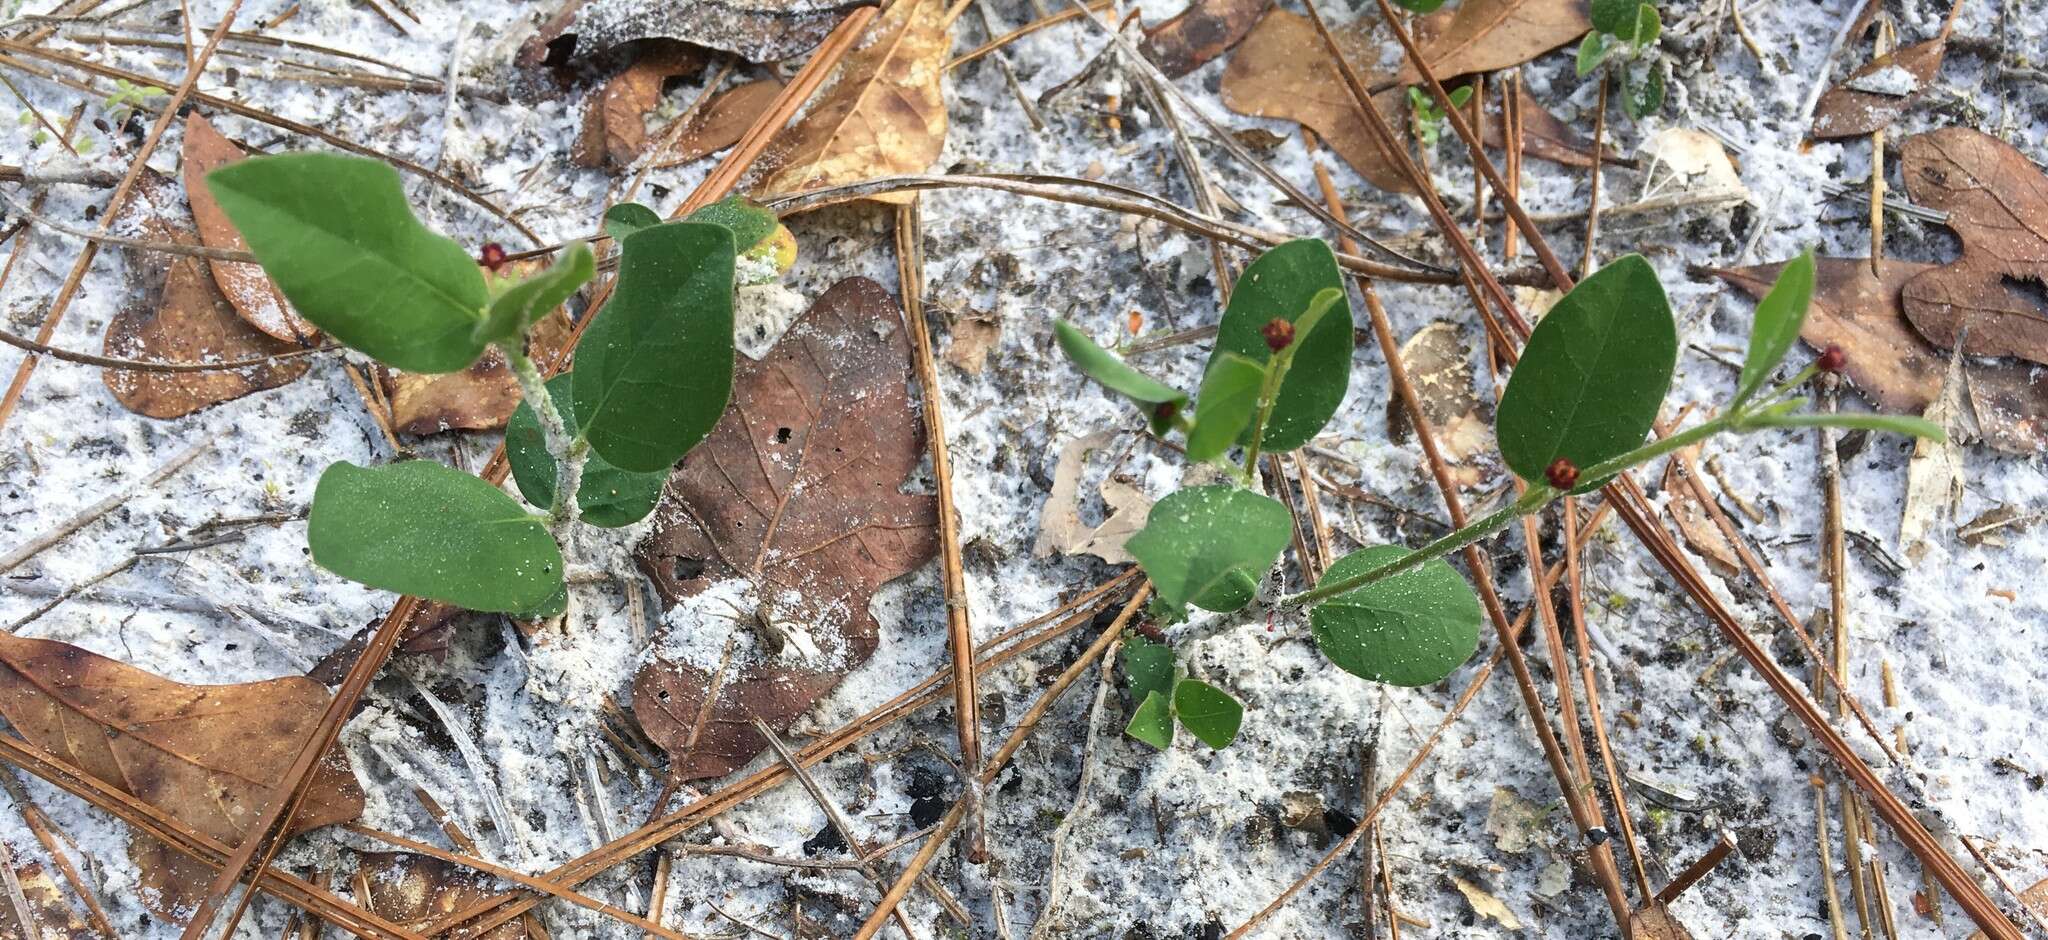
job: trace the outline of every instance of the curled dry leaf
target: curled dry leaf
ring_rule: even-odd
[[[1831,139],[1865,135],[1887,127],[1916,103],[1939,71],[1946,52],[1947,31],[1932,40],[1900,48],[1888,55],[1873,60],[1832,87],[1818,100],[1812,131],[1814,138]]]
[[[239,844],[326,709],[330,696],[326,688],[302,676],[210,687],[177,683],[62,642],[0,634],[0,714],[31,744],[132,795],[207,836],[230,845]],[[157,913],[169,917],[209,886],[213,871],[176,854],[147,835],[132,833],[130,848]],[[345,754],[338,746],[321,762],[288,831],[294,833],[355,818],[362,813],[364,797]]]
[[[1232,55],[1220,85],[1222,103],[1241,114],[1295,121],[1315,131],[1355,172],[1379,189],[1399,193],[1415,192],[1399,168],[1399,159],[1385,150],[1357,110],[1335,62],[1327,54],[1325,45],[1308,19],[1280,8],[1268,12]],[[1372,97],[1377,109],[1397,131],[1405,125],[1398,93],[1386,92]],[[1376,78],[1363,63],[1372,61],[1346,50],[1346,57],[1359,72],[1361,83],[1371,86]]]
[[[1590,140],[1541,105],[1527,89],[1526,84],[1517,82],[1516,86],[1523,131],[1522,144],[1524,155],[1574,167],[1590,167],[1592,162],[1592,145]],[[1489,94],[1482,138],[1489,147],[1504,147],[1502,129],[1505,125],[1498,98]],[[1628,164],[1632,162],[1620,157],[1610,147],[1603,156],[1609,164]]]
[[[2048,177],[2020,151],[1998,139],[1972,129],[1956,127],[1915,135],[1902,143],[1903,177],[1910,197],[1920,205],[1948,213],[1948,224],[1964,244],[1960,260],[1912,279],[1903,289],[1905,314],[1916,330],[1938,346],[1949,347],[1967,330],[1964,352],[1971,355],[2014,356],[2048,364]]]
[[[1436,433],[1443,455],[1452,466],[1452,476],[1462,486],[1476,485],[1490,473],[1487,457],[1495,451],[1494,437],[1475,388],[1470,353],[1453,322],[1435,320],[1404,342],[1398,352],[1408,371],[1423,415]],[[1405,440],[1413,431],[1398,397],[1390,396],[1388,404],[1389,438]]]
[[[925,172],[942,152],[947,128],[947,111],[941,87],[951,41],[941,0],[904,0],[890,5],[870,27],[871,42],[848,53],[838,66],[833,83],[818,95],[811,111],[801,121],[781,131],[768,147],[778,162],[755,190],[759,198],[787,195],[879,176]],[[885,202],[906,202],[909,194],[876,197]]]
[[[678,42],[655,39],[636,43],[636,56],[627,68],[604,83],[587,108],[581,132],[571,150],[571,162],[580,167],[608,167],[616,171],[629,167],[648,146],[646,118],[661,100],[667,81],[699,71],[704,61],[698,50]]]
[[[730,409],[703,444],[690,453],[668,484],[637,559],[668,604],[738,580],[763,600],[758,610],[734,610],[732,616],[757,625],[772,641],[732,666],[698,736],[695,729],[713,678],[711,670],[657,654],[635,677],[633,707],[648,736],[675,758],[674,773],[683,780],[722,775],[742,765],[766,746],[750,723],[757,718],[780,731],[874,653],[879,630],[868,603],[878,587],[922,565],[936,553],[936,498],[902,491],[925,454],[922,416],[910,395],[911,353],[896,304],[884,288],[866,278],[850,278],[829,289],[761,362],[739,362]],[[656,643],[657,650],[688,639],[701,624],[677,621]],[[782,637],[797,637],[778,651],[767,649]]]
[[[1192,0],[1182,12],[1147,30],[1139,50],[1168,77],[1180,78],[1226,52],[1248,34],[1271,4],[1271,0]]]
[[[1676,524],[1688,548],[1707,562],[1716,575],[1731,577],[1739,571],[1740,556],[1683,479],[1680,462],[1674,459],[1668,463],[1662,483],[1662,490],[1667,496],[1667,511]],[[1697,466],[1698,446],[1696,446],[1684,450]]]
[[[2048,917],[2048,879],[2044,879],[2019,892],[2019,899],[2026,909],[2042,917]],[[1985,940],[1986,935],[1981,931],[1971,934],[1969,940]]]
[[[1435,76],[1443,81],[1459,75],[1513,68],[1551,50],[1580,39],[1591,29],[1590,0],[1464,0],[1426,42],[1418,40]],[[1405,86],[1421,80],[1411,65],[1404,65],[1396,81]]]
[[[246,154],[194,110],[186,117],[181,160],[182,177],[200,241],[209,248],[246,252],[249,246],[214,199],[203,178],[218,167],[244,159]],[[307,345],[319,338],[319,330],[297,314],[258,264],[215,260],[206,262],[222,293],[242,318],[270,337]]]
[[[1940,393],[1922,417],[1949,432],[1946,441],[1915,437],[1913,454],[1909,461],[1899,529],[1899,545],[1908,567],[1922,560],[1960,508],[1967,480],[1963,450],[1958,435],[1963,404],[1963,355],[1952,350]]]
[[[1884,261],[1882,282],[1871,273],[1867,259],[1818,258],[1814,299],[1800,336],[1815,350],[1838,344],[1846,353],[1846,372],[1853,386],[1881,412],[1918,415],[1934,402],[1941,389],[1946,364],[1939,352],[1907,325],[1901,310],[1901,288],[1936,266],[1897,260]],[[1968,394],[1979,432],[1987,445],[2008,453],[2032,454],[2048,443],[2048,378],[2025,363],[2006,361],[1965,361],[1964,368]],[[1783,263],[1710,271],[1754,297],[1762,297],[1774,282]]]
[[[1466,899],[1478,916],[1497,921],[1505,930],[1519,930],[1523,926],[1513,912],[1502,901],[1479,886],[1462,878],[1453,876],[1451,880],[1456,888]]]
[[[57,883],[44,865],[37,861],[18,862],[15,873],[34,923],[30,929],[24,929],[18,920],[12,903],[0,903],[0,940],[101,940],[101,936],[67,900],[67,889]]]
[[[430,856],[396,852],[359,852],[359,866],[354,884],[358,902],[387,921],[416,931],[498,893],[497,880]],[[481,935],[477,940],[519,940],[527,935],[521,922],[515,918]]]
[[[773,79],[762,79],[741,84],[720,92],[694,113],[677,120],[689,122],[675,131],[674,143],[667,152],[656,157],[652,164],[657,168],[672,167],[692,162],[735,144],[766,111],[782,89],[782,83]],[[669,140],[671,129],[665,129],[655,135],[658,140]]]
[[[515,63],[526,68],[562,63],[578,55],[601,52],[632,41],[652,38],[674,40],[734,53],[752,62],[771,62],[797,56],[817,46],[850,10],[865,4],[865,0],[694,0],[685,4],[651,0],[566,0],[565,5],[522,45]]]
[[[1703,200],[1735,202],[1748,200],[1750,196],[1733,159],[1719,140],[1704,131],[1688,128],[1669,128],[1655,134],[1641,146],[1639,159],[1648,165],[1645,191],[1654,194],[1680,192],[1688,194],[1697,202]]]
[[[1063,555],[1091,554],[1109,564],[1129,564],[1135,560],[1124,547],[1128,539],[1144,527],[1153,502],[1133,485],[1110,476],[1099,488],[1108,516],[1098,525],[1090,526],[1082,520],[1080,510],[1080,484],[1090,452],[1108,447],[1117,435],[1112,431],[1101,431],[1072,440],[1062,447],[1055,469],[1052,489],[1042,509],[1039,532],[1033,548],[1034,557],[1048,557],[1056,552]]]
[[[378,380],[390,403],[392,424],[397,431],[414,435],[429,435],[454,430],[502,430],[522,398],[517,381],[501,353],[494,348],[463,371],[436,374],[408,373],[382,366],[375,367]],[[552,361],[574,332],[565,309],[559,307],[534,325],[528,348],[529,355],[542,363]],[[506,267],[521,277],[545,267],[539,260],[529,260]]]
[[[255,359],[301,348],[260,332],[235,313],[202,258],[125,248],[135,299],[116,314],[108,325],[102,351],[112,357],[171,363],[196,363]],[[230,371],[179,373],[102,370],[101,377],[118,402],[131,411],[152,418],[173,418],[298,379],[310,368],[310,360],[299,358]],[[117,224],[135,230],[142,238],[190,246],[198,243],[170,180],[147,170]]]

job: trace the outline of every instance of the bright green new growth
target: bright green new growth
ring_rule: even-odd
[[[1227,693],[1205,682],[1184,678],[1175,684],[1173,700],[1174,711],[1183,726],[1204,743],[1220,750],[1233,742],[1242,723],[1243,706]]]
[[[1126,728],[1127,735],[1162,749],[1171,746],[1175,718],[1197,738],[1215,749],[1225,747],[1233,740],[1242,721],[1243,708],[1234,698],[1206,682],[1177,676],[1172,650],[1141,636],[1131,636],[1124,645],[1123,662],[1131,695],[1137,706]]]
[[[1781,268],[1778,279],[1757,306],[1747,351],[1732,406],[1740,406],[1760,391],[1797,339],[1814,291],[1816,270],[1813,255],[1808,250]]]
[[[478,336],[490,294],[477,264],[459,244],[420,225],[407,204],[396,171],[379,161],[321,153],[302,153],[238,161],[208,174],[207,185],[269,276],[303,317],[341,342],[394,367],[410,372],[439,373],[463,370],[481,356],[489,342]]]
[[[240,161],[213,172],[206,182],[269,276],[301,315],[340,341],[396,369],[446,373],[468,367],[495,345],[518,380],[524,400],[507,425],[507,453],[522,494],[550,512],[538,516],[489,483],[435,463],[411,462],[371,470],[338,463],[322,475],[310,516],[308,537],[317,564],[367,585],[482,610],[532,617],[560,614],[568,599],[562,557],[550,525],[582,520],[601,527],[629,525],[652,511],[670,466],[705,436],[724,410],[731,386],[735,244],[753,245],[778,229],[772,213],[737,198],[700,210],[694,221],[666,224],[644,206],[619,206],[606,214],[606,232],[621,244],[620,274],[608,311],[589,325],[575,371],[546,384],[524,350],[530,329],[595,277],[596,255],[582,242],[565,246],[551,267],[524,280],[487,279],[466,251],[415,219],[394,171],[379,161],[310,152]]]
[[[1434,99],[1423,92],[1419,87],[1412,86],[1407,89],[1407,95],[1419,139],[1425,147],[1434,147],[1438,141],[1447,116]],[[1473,86],[1467,85],[1450,90],[1449,98],[1453,108],[1462,108],[1469,102],[1473,94]]]
[[[1063,321],[1055,321],[1054,330],[1057,341],[1068,358],[1088,377],[1104,387],[1129,399],[1143,410],[1153,433],[1162,434],[1175,424],[1187,402],[1186,395],[1141,373],[1095,343],[1077,328]]]
[[[371,586],[443,601],[473,610],[518,613],[541,608],[564,583],[562,555],[541,518],[486,481],[431,461],[418,460],[367,469],[343,462],[330,465],[318,483],[309,519],[308,536],[314,562],[331,571]]]
[[[1631,59],[1641,59],[1661,35],[1661,17],[1654,5],[1644,0],[1594,0],[1589,11],[1593,29],[1584,38],[1577,52],[1576,69],[1581,79],[1591,74],[1625,49]],[[1628,68],[1615,69],[1621,87],[1623,108],[1638,121],[1661,108],[1665,94],[1665,77],[1662,69],[1651,61],[1639,78]]]

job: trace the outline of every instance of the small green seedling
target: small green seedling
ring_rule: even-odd
[[[206,183],[269,276],[300,314],[340,342],[393,368],[422,373],[459,372],[494,348],[510,364],[524,399],[507,427],[506,452],[521,493],[538,512],[481,479],[432,461],[409,461],[377,468],[335,463],[322,474],[310,511],[308,538],[316,564],[363,584],[470,608],[529,617],[557,615],[568,600],[560,539],[574,522],[610,527],[629,525],[650,513],[671,465],[705,437],[725,410],[733,377],[732,312],[737,258],[782,230],[771,213],[737,198],[708,207],[682,221],[665,223],[643,206],[621,206],[607,215],[607,231],[619,244],[618,279],[607,309],[586,328],[574,369],[545,382],[526,350],[531,329],[596,275],[595,255],[585,243],[566,245],[549,268],[524,279],[504,274],[508,254],[492,243],[474,260],[459,244],[422,226],[407,204],[396,172],[380,161],[305,152],[239,161],[210,173]]]
[[[1661,18],[1655,6],[1645,0],[1593,0],[1590,11],[1593,28],[1582,41],[1577,54],[1576,71],[1581,78],[1588,76],[1619,55],[1625,54],[1629,63],[1639,63],[1640,69],[1626,64],[1614,70],[1620,88],[1623,108],[1634,118],[1639,120],[1661,109],[1665,95],[1665,78],[1662,64],[1646,57],[1661,35]]]
[[[1447,116],[1437,105],[1434,99],[1423,92],[1419,87],[1412,86],[1407,89],[1407,99],[1410,105],[1416,136],[1425,148],[1433,148],[1439,140]],[[1450,90],[1449,97],[1453,108],[1463,108],[1473,96],[1473,86],[1467,85]]]
[[[1869,429],[1940,439],[1942,428],[1915,417],[1800,412],[1799,389],[1819,371],[1840,372],[1844,355],[1833,347],[1790,380],[1770,384],[1804,324],[1815,281],[1811,255],[1790,262],[1758,308],[1744,365],[1733,396],[1716,417],[1646,444],[1671,382],[1679,344],[1665,290],[1646,259],[1629,254],[1580,282],[1547,313],[1529,338],[1497,409],[1496,434],[1504,462],[1523,489],[1509,505],[1417,549],[1387,544],[1360,549],[1335,562],[1312,588],[1273,603],[1279,609],[1306,608],[1310,635],[1328,660],[1360,678],[1401,686],[1425,686],[1445,679],[1476,652],[1483,612],[1475,592],[1443,557],[1487,537],[1565,495],[1590,492],[1623,472],[1720,433],[1822,426]],[[1188,606],[1225,614],[1248,608],[1291,539],[1291,516],[1283,504],[1253,490],[1259,455],[1305,445],[1334,415],[1348,387],[1351,312],[1333,255],[1321,241],[1303,240],[1280,245],[1253,261],[1231,296],[1191,414],[1189,396],[1130,367],[1067,323],[1056,324],[1061,346],[1082,372],[1141,407],[1154,434],[1183,433],[1190,459],[1231,468],[1233,482],[1190,486],[1161,499],[1126,547],[1154,584],[1154,616],[1170,622],[1184,618]],[[1218,688],[1179,677],[1166,646],[1132,636],[1124,661],[1136,709],[1126,733],[1162,748],[1170,744],[1175,719],[1213,747],[1233,738],[1243,709]]]
[[[116,88],[104,101],[107,119],[113,126],[119,126],[151,99],[165,96],[169,93],[165,89],[151,85],[139,85],[124,79],[116,79]]]
[[[1446,0],[1395,0],[1396,4],[1412,12],[1424,14],[1435,12],[1443,6]]]

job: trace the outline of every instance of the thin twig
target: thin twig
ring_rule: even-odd
[[[44,533],[0,557],[0,574],[4,574],[132,499],[138,494],[155,487],[209,451],[216,441],[216,436],[209,435],[179,453],[146,475],[78,511]]]

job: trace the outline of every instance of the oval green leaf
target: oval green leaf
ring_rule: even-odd
[[[685,222],[664,224],[633,233],[622,240],[619,273],[612,300],[591,323],[577,348],[572,397],[585,434],[596,454],[622,470],[646,473],[666,470],[705,437],[723,414],[730,396],[733,367],[733,300],[735,256],[732,237],[723,226]]]
[[[476,361],[488,344],[476,335],[489,295],[477,264],[459,244],[422,226],[409,209],[397,172],[381,161],[323,153],[300,153],[241,160],[209,173],[206,184],[268,275],[300,314],[339,341],[393,367],[412,372],[441,373],[461,370]]]
[[[1174,657],[1171,648],[1134,634],[1126,640],[1123,647],[1123,662],[1133,699],[1140,702],[1150,693],[1171,694],[1175,671]]]
[[[649,228],[662,224],[662,218],[652,209],[644,205],[629,202],[615,205],[605,211],[602,221],[603,232],[615,241],[622,241],[628,236],[642,229]]]
[[[1221,749],[1232,743],[1241,726],[1243,709],[1240,703],[1222,690],[1199,680],[1183,679],[1174,687],[1174,710],[1183,726],[1211,748]]]
[[[1816,266],[1811,252],[1807,251],[1783,266],[1775,283],[1758,304],[1733,405],[1739,405],[1753,396],[1774,373],[1798,337],[1809,308],[1815,284]]]
[[[780,221],[771,210],[742,196],[734,195],[702,207],[691,213],[683,221],[721,225],[731,232],[737,252],[743,254],[774,233]]]
[[[1633,253],[1611,263],[1584,280],[1554,306],[1533,331],[1499,405],[1496,430],[1502,455],[1512,471],[1527,482],[1544,483],[1546,467],[1562,456],[1582,470],[1642,445],[1669,387],[1677,350],[1676,330],[1665,293],[1648,261]],[[1602,481],[1586,479],[1580,489],[1594,488]]]
[[[564,586],[563,556],[541,519],[499,489],[475,477],[431,461],[412,461],[375,468],[363,468],[343,462],[330,465],[318,482],[309,518],[308,539],[315,563],[337,574],[375,588],[432,599],[479,611],[518,613],[544,609]]]
[[[1219,327],[1215,356],[1231,352],[1263,365],[1274,355],[1260,331],[1272,319],[1300,320],[1322,290],[1337,290],[1341,299],[1304,335],[1297,336],[1292,364],[1275,397],[1271,418],[1264,431],[1263,450],[1276,453],[1299,448],[1320,432],[1340,406],[1348,389],[1353,345],[1353,319],[1339,269],[1330,247],[1319,239],[1300,239],[1279,245],[1256,258],[1234,287]]]
[[[1170,700],[1166,694],[1153,690],[1145,695],[1134,712],[1125,730],[1125,734],[1163,750],[1170,746],[1173,738],[1173,718]]]
[[[1173,425],[1172,414],[1162,416],[1160,405],[1171,404],[1175,413],[1183,409],[1187,401],[1186,395],[1138,371],[1095,343],[1077,328],[1064,321],[1054,321],[1055,337],[1063,351],[1081,372],[1102,386],[1131,400],[1143,410],[1153,433],[1162,435]]]
[[[1631,35],[1639,16],[1638,8],[1644,5],[1642,0],[1591,0],[1588,12],[1591,24],[1597,32],[1625,38]]]
[[[478,337],[486,343],[511,341],[522,335],[527,328],[564,303],[595,275],[595,258],[587,244],[577,241],[567,246],[552,266],[512,286],[492,300],[483,323],[478,326]]]
[[[1469,658],[1477,648],[1481,609],[1472,589],[1449,564],[1438,558],[1410,570],[1329,598],[1310,611],[1311,633],[1325,656],[1344,670],[1365,679],[1407,687],[1423,686],[1442,680]],[[1331,566],[1320,582],[1327,584],[1364,574],[1403,557],[1408,550],[1400,546],[1379,546],[1355,551]]]
[[[1278,501],[1224,483],[1180,489],[1153,506],[1144,529],[1127,540],[1126,547],[1153,582],[1159,604],[1173,617],[1183,616],[1188,603],[1209,611],[1224,612],[1240,609],[1253,599],[1260,581],[1290,541],[1291,517]]]
[[[621,470],[593,452],[587,456],[577,496],[582,521],[595,526],[611,528],[627,526],[645,517],[656,506],[669,472],[638,473]],[[553,509],[558,464],[545,445],[545,435],[531,404],[522,401],[507,423],[504,444],[513,476],[522,496],[535,507]],[[572,396],[573,373],[564,373],[548,381],[547,388],[572,437],[579,429]]]
[[[1208,461],[1222,456],[1240,439],[1251,424],[1258,409],[1260,395],[1266,380],[1266,366],[1238,354],[1223,352],[1211,357],[1202,383],[1192,427],[1187,436],[1187,452],[1190,460]]]

